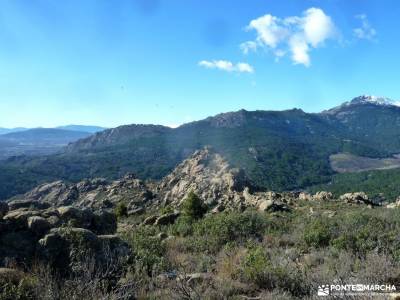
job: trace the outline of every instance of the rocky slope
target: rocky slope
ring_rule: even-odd
[[[398,106],[388,104],[386,100],[376,100],[363,96],[331,110],[317,114],[295,109],[283,111],[240,111],[221,114],[174,128],[151,125],[129,125],[103,131],[69,145],[64,152],[49,156],[32,158],[19,157],[0,163],[0,199],[6,199],[18,193],[23,193],[37,185],[52,180],[61,180],[77,182],[85,178],[101,177],[110,180],[119,178],[128,172],[133,172],[141,179],[151,179],[158,180],[169,174],[175,167],[195,151],[205,146],[210,145],[223,155],[232,167],[243,169],[247,177],[259,187],[281,191],[302,189],[317,184],[329,182],[334,174],[329,162],[329,155],[344,152],[354,155],[377,158],[389,157],[396,153],[400,153],[399,131],[400,125],[400,110]]]
[[[130,250],[125,243],[116,236],[117,222],[114,214],[101,210],[93,210],[86,208],[81,209],[70,206],[50,207],[47,203],[36,201],[13,201],[9,203],[0,202],[0,267],[15,264],[29,266],[34,263],[43,263],[52,265],[62,274],[66,275],[71,271],[75,272],[80,268],[84,268],[81,259],[86,255],[91,255],[99,262],[104,261],[111,252],[127,258],[130,254]]]
[[[260,210],[287,210],[296,205],[298,200],[329,200],[333,198],[331,193],[319,192],[314,195],[297,192],[284,192],[280,193],[269,191],[258,190],[251,182],[242,169],[233,168],[223,156],[210,147],[197,151],[179,165],[168,175],[158,182],[143,181],[137,178],[132,174],[128,174],[121,179],[110,182],[102,178],[84,180],[76,184],[67,184],[61,181],[40,185],[27,193],[10,199],[7,205],[13,209],[18,209],[22,207],[50,207],[71,206],[82,208],[100,209],[113,211],[118,204],[122,203],[128,208],[128,215],[141,214],[147,211],[156,211],[164,207],[171,207],[179,211],[182,203],[190,192],[197,194],[207,207],[209,211],[218,212],[225,210],[243,210],[249,207],[253,207]],[[367,204],[373,204],[364,193],[365,201],[360,201]],[[346,199],[351,199],[351,194],[346,194]]]

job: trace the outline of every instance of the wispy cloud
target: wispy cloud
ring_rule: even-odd
[[[251,21],[245,30],[252,31],[256,31],[256,39],[242,43],[240,47],[243,53],[247,54],[260,48],[267,49],[272,52],[276,59],[283,57],[290,53],[292,61],[296,64],[301,64],[307,67],[311,65],[310,51],[323,45],[327,39],[337,39],[337,29],[331,17],[326,14],[321,8],[309,8],[300,16],[294,16],[282,18],[267,14]]]
[[[374,40],[377,34],[377,32],[370,24],[368,20],[367,15],[363,14],[361,14],[354,17],[362,22],[361,23],[360,27],[353,29],[353,33],[355,37],[359,39]]]
[[[240,62],[236,64],[226,60],[214,60],[210,61],[204,60],[198,63],[199,66],[209,69],[216,69],[228,72],[247,73],[254,73],[254,69],[250,64],[246,63]]]

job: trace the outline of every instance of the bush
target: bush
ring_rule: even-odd
[[[228,243],[232,242],[237,243],[243,243],[250,239],[261,239],[267,226],[266,220],[262,214],[251,211],[247,211],[243,213],[237,212],[219,213],[221,214],[211,215],[193,224],[193,238],[191,239],[192,251],[206,251],[216,252]]]
[[[129,216],[128,215],[128,209],[125,203],[124,202],[119,202],[115,208],[114,212],[118,219]]]
[[[329,226],[330,225],[321,220],[316,220],[306,225],[306,227],[304,230],[303,239],[307,246],[310,247],[314,247],[316,248],[328,246],[331,239],[331,234]]]
[[[260,246],[256,246],[250,249],[245,257],[241,267],[242,267],[243,276],[246,281],[254,283],[262,287],[268,281],[268,271],[271,267],[270,263],[263,248]]]
[[[133,252],[135,259],[136,267],[141,269],[149,275],[150,275],[156,271],[160,271],[165,269],[167,264],[164,256],[166,249],[164,244],[161,239],[156,236],[157,230],[153,227],[140,227],[129,235],[126,239],[130,246]]]
[[[184,215],[193,219],[198,219],[202,218],[206,211],[206,208],[201,199],[192,191],[188,194],[182,205],[182,209],[183,215]]]

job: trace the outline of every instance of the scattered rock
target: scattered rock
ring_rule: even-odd
[[[325,201],[332,200],[333,198],[333,194],[330,192],[322,191],[320,191],[318,192],[312,196],[313,201],[314,200],[321,201]]]
[[[47,203],[40,202],[33,200],[14,200],[9,202],[8,203],[9,209],[12,210],[16,210],[21,208],[40,209],[45,209],[51,206]]]
[[[263,200],[265,201],[261,201],[261,202],[258,206],[258,210],[261,211],[267,211],[274,205],[274,201],[272,200]]]
[[[178,217],[180,216],[180,212],[176,212],[172,213],[166,214],[159,216],[154,223],[154,225],[166,225],[173,224]]]
[[[313,199],[313,196],[308,193],[302,192],[298,195],[299,200],[302,200],[309,201]]]
[[[223,204],[219,204],[211,210],[211,212],[212,214],[219,213],[223,211],[224,211],[225,208]]]
[[[280,211],[288,211],[290,210],[288,206],[283,203],[271,200],[264,200],[259,203],[258,208],[259,211],[277,212]]]
[[[161,239],[159,240],[163,240],[169,237],[168,236],[166,233],[162,232],[160,232],[157,236],[157,238]]]
[[[362,204],[373,205],[372,201],[370,201],[367,194],[363,192],[358,192],[354,193],[346,193],[340,196],[338,199],[347,203],[356,204]]]
[[[144,213],[145,209],[142,207],[138,207],[140,208],[137,208],[129,210],[127,214],[128,214],[128,216],[136,215],[140,215],[140,214]]]
[[[4,220],[7,220],[14,229],[24,229],[28,227],[27,221],[29,217],[36,216],[40,214],[38,211],[32,211],[28,210],[28,211],[21,209],[17,209],[19,210],[9,211],[7,214],[4,218]]]
[[[177,278],[178,281],[186,281],[187,283],[188,284],[192,286],[194,285],[203,283],[204,281],[208,281],[212,279],[212,274],[210,273],[195,273],[191,274],[179,276]]]
[[[159,216],[154,215],[152,216],[150,216],[145,219],[142,223],[142,225],[153,225],[156,221],[158,217]]]

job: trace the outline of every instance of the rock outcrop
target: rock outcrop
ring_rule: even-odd
[[[41,208],[37,205],[11,205],[9,211],[3,203],[0,220],[0,267],[6,266],[8,262],[13,262],[28,265],[32,263],[37,259],[45,263],[50,263],[63,272],[76,271],[80,264],[78,260],[92,258],[99,263],[106,260],[108,256],[115,252],[122,258],[129,256],[130,251],[128,246],[114,234],[117,228],[117,224],[115,215],[103,210],[84,209],[70,206]]]
[[[184,161],[169,175],[164,178],[158,186],[158,196],[164,205],[171,205],[179,207],[182,202],[190,191],[195,192],[203,201],[211,206],[215,206],[222,203],[225,207],[233,207],[237,208],[244,205],[244,198],[242,193],[246,187],[251,189],[252,185],[246,176],[243,170],[232,168],[224,158],[210,148],[207,147],[202,150],[197,151],[190,157]]]
[[[358,192],[354,193],[346,193],[340,196],[339,199],[341,201],[352,204],[361,204],[374,205],[374,204],[369,198],[367,194],[363,192]]]
[[[391,203],[386,205],[387,208],[400,208],[400,197],[398,197],[395,202]]]
[[[208,146],[195,152],[195,153],[176,167],[171,173],[158,182],[146,182],[136,178],[133,174],[128,174],[121,179],[109,182],[104,179],[98,178],[84,180],[76,184],[67,184],[61,181],[41,185],[26,194],[12,199],[8,202],[8,206],[0,203],[0,216],[5,214],[8,209],[14,210],[21,209],[25,210],[12,217],[23,223],[32,216],[32,210],[45,210],[54,207],[59,208],[58,215],[53,215],[46,220],[53,226],[59,222],[63,222],[64,214],[73,214],[77,211],[72,208],[80,208],[81,217],[70,218],[71,225],[85,228],[101,216],[91,217],[84,221],[85,208],[90,208],[95,210],[112,211],[121,201],[126,207],[126,215],[134,217],[144,213],[148,210],[156,210],[162,207],[169,206],[176,210],[180,210],[183,202],[189,192],[193,191],[204,203],[210,212],[217,213],[227,210],[243,210],[249,207],[268,212],[287,211],[296,206],[301,201],[329,201],[334,200],[333,193],[321,190],[313,195],[305,192],[287,192],[259,191],[248,178],[244,170],[232,167],[224,157]],[[350,204],[361,204],[374,205],[365,193],[348,193],[341,196],[340,200]],[[155,223],[156,219],[150,218],[143,223],[150,222]],[[68,207],[67,211],[63,213],[63,207]],[[87,223],[80,224],[77,219]],[[102,217],[107,218],[103,213]],[[160,222],[164,222],[162,218]]]
[[[116,203],[123,201],[128,205],[130,211],[137,209],[143,209],[154,196],[151,190],[145,182],[136,178],[131,174],[129,174],[119,180],[109,182],[101,178],[90,179],[84,180],[76,184],[67,184],[61,181],[41,185],[27,193],[23,195],[15,197],[7,204],[13,209],[24,207],[34,207],[40,209],[51,207],[70,206],[85,208],[101,209],[112,210]]]

